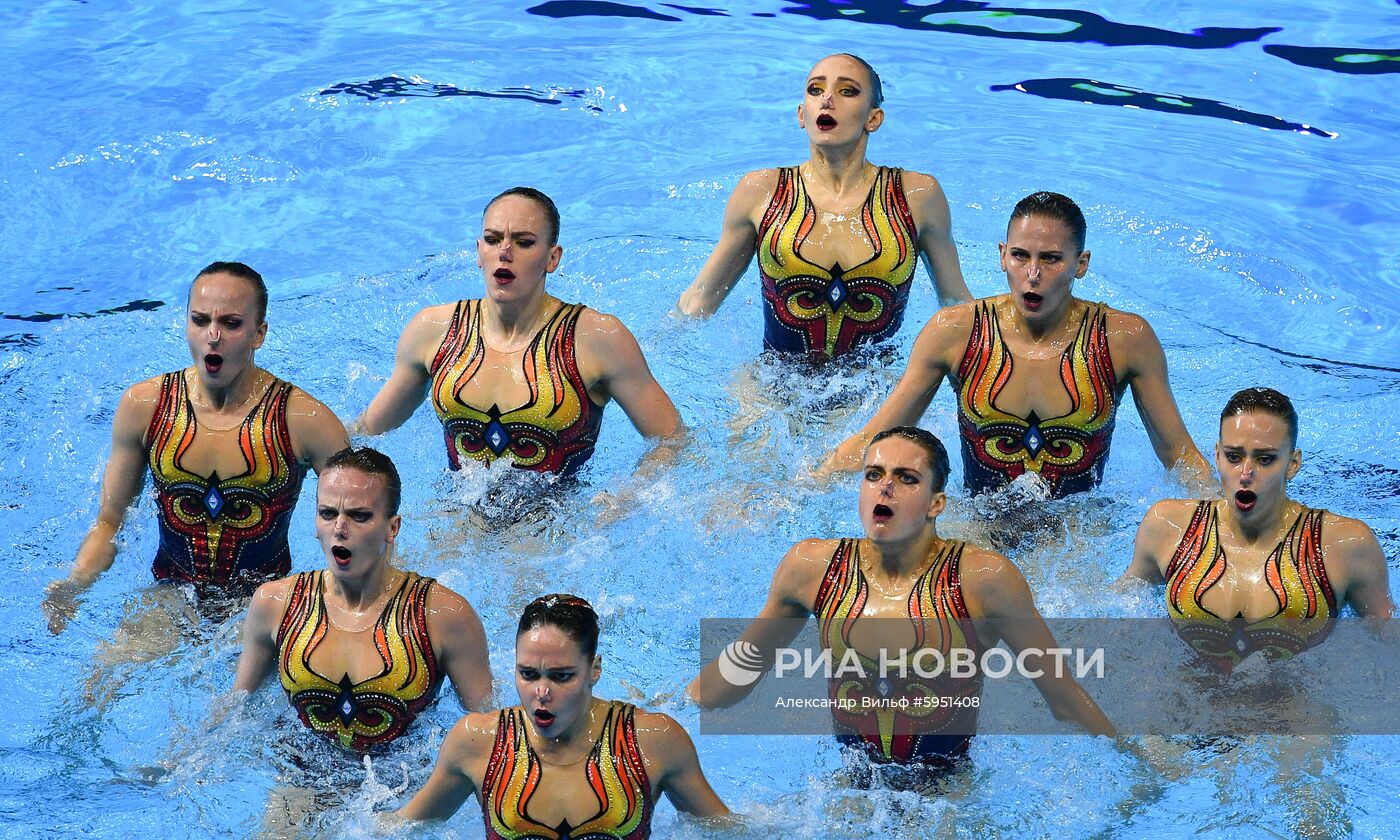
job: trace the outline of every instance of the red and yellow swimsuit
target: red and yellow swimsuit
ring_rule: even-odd
[[[1265,578],[1278,603],[1278,611],[1272,616],[1248,622],[1241,614],[1228,619],[1211,612],[1201,604],[1208,590],[1226,574],[1227,558],[1219,539],[1217,502],[1201,500],[1168,565],[1165,576],[1168,614],[1179,636],[1202,657],[1222,671],[1230,671],[1254,651],[1262,651],[1270,658],[1288,658],[1323,641],[1335,624],[1338,607],[1322,558],[1321,526],[1326,512],[1319,509],[1303,509],[1265,562]]]
[[[916,228],[903,191],[900,168],[880,167],[861,211],[861,222],[875,253],[857,267],[819,266],[803,258],[800,251],[815,223],[816,213],[797,167],[779,169],[778,185],[759,225],[757,254],[765,306],[765,348],[822,359],[839,357],[862,345],[886,339],[897,331],[902,321],[917,260]]]
[[[517,467],[543,472],[572,473],[592,456],[601,425],[603,407],[594,404],[588,394],[588,387],[579,372],[575,352],[576,323],[585,307],[580,304],[561,304],[531,342],[521,361],[530,396],[523,405],[504,412],[495,404],[484,410],[466,403],[458,396],[483,363],[486,351],[480,328],[480,300],[466,300],[458,302],[448,329],[430,367],[432,401],[443,426],[450,468],[457,471],[465,460],[476,460],[487,465],[504,456]]]
[[[1087,305],[1075,338],[1060,359],[1060,378],[1071,400],[1071,411],[1056,418],[1023,417],[998,409],[995,400],[1012,376],[1013,359],[1001,335],[995,302],[978,301],[972,332],[957,371],[957,403],[966,487],[975,494],[997,489],[1026,471],[1037,472],[1048,484],[1054,497],[1090,490],[1100,482],[1107,461],[1120,392],[1108,346],[1107,306],[1098,302]]]
[[[875,760],[899,763],[940,762],[964,754],[976,726],[977,708],[972,698],[979,697],[983,680],[979,669],[973,677],[952,678],[946,669],[938,678],[921,678],[911,667],[906,677],[879,674],[879,663],[857,650],[866,678],[833,676],[828,686],[837,738],[847,744],[861,744]],[[938,650],[946,664],[953,649],[970,650],[976,660],[982,649],[962,596],[958,569],[965,543],[946,540],[908,596],[908,609],[915,636],[909,654],[925,649]],[[868,596],[868,583],[860,564],[859,539],[841,539],[830,560],[814,606],[822,645],[831,651],[833,663],[841,663],[848,654],[850,630],[863,613]]]
[[[433,701],[445,677],[435,657],[428,634],[427,603],[434,580],[408,571],[398,590],[386,604],[373,629],[373,641],[384,665],[381,674],[352,684],[347,673],[336,682],[316,672],[310,665],[312,654],[330,630],[322,586],[323,570],[299,573],[276,637],[281,683],[304,725],[333,739],[349,750],[364,752],[397,738],[420,712]]]
[[[529,744],[525,714],[519,706],[500,711],[494,743],[480,793],[487,840],[602,840],[609,838],[640,840],[649,837],[653,803],[650,783],[636,737],[633,705],[614,702],[609,707],[603,728],[583,768],[596,800],[597,812],[575,827],[563,820],[558,826],[547,826],[529,817],[529,801],[539,790],[546,769],[550,774],[578,772],[577,768],[546,767]]]
[[[293,385],[275,378],[235,432],[246,468],[239,476],[198,475],[183,468],[182,459],[200,432],[182,371],[163,376],[159,398],[145,436],[149,466],[157,496],[160,543],[152,568],[157,580],[189,581],[247,595],[261,582],[290,572],[290,556],[287,533],[306,470],[295,456],[287,423],[287,408]]]

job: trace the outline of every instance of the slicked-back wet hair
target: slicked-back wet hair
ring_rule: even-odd
[[[551,229],[546,234],[547,243],[551,246],[557,244],[560,231],[561,217],[556,205],[550,197],[536,188],[525,186],[516,186],[502,192],[491,199],[483,210],[483,216],[499,200],[508,196],[519,196],[533,201],[543,209]]]
[[[1261,413],[1283,420],[1287,426],[1290,449],[1296,448],[1298,423],[1298,416],[1290,399],[1279,391],[1265,387],[1251,387],[1236,392],[1230,399],[1222,411],[1220,419],[1222,425],[1230,417],[1253,412]]]
[[[347,447],[334,454],[329,458],[318,475],[323,476],[331,470],[336,468],[357,470],[367,475],[379,477],[385,485],[385,497],[387,516],[397,516],[401,500],[401,479],[396,467],[388,456],[372,448],[366,447],[359,448]]]
[[[517,638],[534,628],[547,625],[558,628],[576,642],[587,660],[591,662],[596,654],[599,634],[599,626],[597,614],[585,599],[571,594],[559,593],[544,596],[532,601],[523,611],[517,630]]]
[[[263,278],[259,273],[244,263],[229,261],[215,261],[200,271],[191,283],[190,292],[192,293],[195,282],[207,275],[222,273],[231,275],[246,282],[253,288],[255,295],[256,322],[260,324],[265,320],[268,303],[268,290]]]
[[[857,55],[845,52],[834,54],[852,59],[865,69],[869,76],[869,84],[871,95],[872,106],[877,108],[882,106],[884,99],[882,81],[878,73],[869,62]]]
[[[944,492],[950,468],[949,456],[946,449],[940,440],[930,432],[921,428],[912,426],[897,426],[877,433],[871,440],[870,447],[887,438],[896,437],[910,441],[925,451],[929,461],[934,492]]]
[[[1085,218],[1081,210],[1073,200],[1061,194],[1048,191],[1038,191],[1023,198],[1016,204],[1008,221],[1008,229],[1017,219],[1036,216],[1057,220],[1064,224],[1071,234],[1078,252],[1083,252],[1086,240],[1087,226]]]

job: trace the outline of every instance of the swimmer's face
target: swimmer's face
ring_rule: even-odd
[[[824,59],[812,68],[806,80],[803,99],[798,109],[798,120],[812,143],[819,145],[835,145],[851,143],[869,133],[876,131],[883,122],[884,110],[873,106],[871,78],[866,68],[849,56],[833,55]]]
[[[484,213],[482,232],[477,242],[478,266],[482,268],[488,296],[499,303],[530,300],[544,289],[545,275],[557,270],[563,250],[558,244],[550,244],[551,227],[548,216],[539,204],[525,196],[507,195],[493,202]]]
[[[1009,224],[1006,242],[999,243],[1000,265],[1006,273],[1013,304],[1021,316],[1031,321],[1049,320],[1064,313],[1071,302],[1073,281],[1086,273],[1090,257],[1089,250],[1080,251],[1070,229],[1062,221],[1039,215],[1017,217]]]
[[[554,738],[587,726],[593,687],[601,675],[601,657],[596,655],[590,661],[576,640],[561,628],[551,624],[540,624],[521,633],[516,640],[516,656],[515,679],[520,701],[525,713],[541,736]]]
[[[868,447],[863,468],[859,501],[861,520],[867,537],[878,543],[907,540],[920,535],[946,506],[946,494],[934,491],[934,477],[927,453],[917,443],[898,437],[888,437]]]
[[[1301,452],[1292,446],[1287,422],[1270,414],[1252,411],[1226,417],[1221,423],[1220,436],[1215,449],[1216,464],[1220,473],[1225,499],[1241,517],[1267,515],[1277,510],[1286,499],[1286,483],[1296,475],[1301,463]]]
[[[186,324],[187,340],[197,373],[206,386],[216,388],[228,387],[243,373],[252,370],[254,352],[264,343],[267,327],[266,321],[258,321],[257,293],[248,281],[230,274],[217,272],[201,276],[194,281],[189,294]]]
[[[401,517],[387,515],[388,491],[383,478],[350,467],[336,467],[324,471],[318,478],[316,509],[316,536],[322,547],[330,572],[338,577],[357,578],[370,573],[385,561],[401,525]]]

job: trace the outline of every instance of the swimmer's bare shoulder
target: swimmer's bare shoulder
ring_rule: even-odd
[[[399,353],[403,355],[406,350],[413,351],[407,354],[417,361],[421,362],[425,369],[429,366],[450,325],[458,304],[454,302],[431,305],[419,311],[407,324],[400,339]]]
[[[909,361],[907,373],[917,371],[947,375],[955,372],[963,356],[975,322],[979,301],[969,301],[940,308],[933,314],[917,336]],[[994,303],[1002,301],[1007,295],[992,299]]]
[[[1154,583],[1163,582],[1170,559],[1191,521],[1201,500],[1179,499],[1165,499],[1157,502],[1150,507],[1139,526],[1135,540],[1133,558],[1119,583],[1133,579],[1143,580]]]
[[[1328,512],[1324,515],[1321,528],[1323,562],[1329,579],[1341,602],[1351,604],[1358,615],[1390,618],[1394,611],[1394,603],[1389,591],[1388,568],[1384,553],[1372,529],[1363,521]]]
[[[703,318],[714,314],[748,267],[756,249],[759,223],[777,187],[778,169],[763,169],[747,173],[739,181],[726,204],[718,241],[696,278],[681,295],[677,303],[678,309],[684,315]]]
[[[332,410],[319,400],[294,385],[288,398],[288,426],[294,450],[302,463],[311,465],[318,473],[330,456],[350,445],[345,426]]]

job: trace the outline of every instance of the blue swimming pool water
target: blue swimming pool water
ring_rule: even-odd
[[[1063,191],[1086,207],[1093,261],[1080,293],[1147,316],[1164,342],[1185,421],[1204,447],[1223,399],[1243,385],[1276,385],[1302,406],[1300,499],[1371,522],[1393,569],[1400,554],[1400,373],[1400,202],[1396,4],[1058,4],[737,3],[713,8],[657,3],[318,3],[278,12],[243,3],[49,3],[0,11],[0,54],[11,69],[0,97],[6,143],[0,153],[0,343],[4,559],[0,832],[8,836],[245,836],[258,829],[269,793],[288,778],[345,795],[314,823],[322,835],[364,836],[369,817],[421,783],[457,710],[444,700],[399,750],[364,767],[311,745],[271,686],[232,719],[211,724],[211,703],[232,681],[238,621],[205,627],[155,664],[128,674],[100,713],[82,699],[94,656],[147,585],[155,535],[148,503],[129,520],[120,557],[64,636],[50,638],[37,611],[44,583],[63,572],[94,513],[114,402],[127,384],[187,362],[179,326],[187,281],[212,258],[246,260],[272,281],[271,333],[258,361],[352,417],[386,377],[399,329],[421,306],[480,293],[471,245],[483,201],[508,185],[533,183],[560,201],[565,257],[552,291],[623,317],[694,431],[694,446],[674,469],[639,487],[638,504],[610,520],[593,493],[623,486],[644,446],[613,407],[584,487],[546,524],[485,531],[460,515],[481,485],[445,476],[438,428],[425,411],[380,443],[415,480],[406,489],[402,563],[445,580],[482,612],[498,677],[510,670],[513,620],[524,602],[545,590],[575,590],[595,601],[605,618],[603,694],[649,702],[696,730],[696,711],[675,699],[696,668],[698,618],[757,611],[775,562],[796,538],[856,532],[853,489],[802,480],[804,468],[867,417],[897,376],[897,366],[808,381],[754,357],[760,334],[756,281],[750,275],[710,323],[681,323],[669,311],[708,254],[728,192],[745,170],[801,161],[807,149],[792,117],[806,68],[830,51],[857,51],[885,75],[887,122],[871,143],[871,159],[937,174],[949,198],[965,276],[977,295],[1001,289],[994,248],[1013,202],[1035,188]],[[1078,738],[978,738],[970,789],[935,800],[887,790],[865,798],[826,781],[840,757],[821,739],[696,737],[714,787],[762,833],[797,821],[796,836],[883,836],[899,830],[956,836],[1388,835],[1398,815],[1393,738],[1352,738],[1309,750],[1271,738],[1193,757],[1197,770],[1162,780],[1104,744]],[[1136,523],[1149,502],[1178,491],[1161,478],[1134,413],[1124,413],[1102,490],[1059,510],[1095,524],[1017,554],[1047,615],[1146,615],[1159,605],[1099,592],[1126,564]],[[306,497],[292,538],[297,569],[318,563]],[[922,280],[899,344],[900,360],[935,304]],[[309,781],[277,758],[291,744],[328,773]],[[944,395],[925,421],[949,441],[955,432]],[[947,519],[953,534],[974,531],[970,507],[959,499]],[[480,835],[469,806],[442,835]],[[659,836],[693,831],[660,807]],[[781,382],[797,403],[762,396]]]

